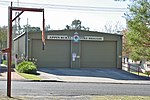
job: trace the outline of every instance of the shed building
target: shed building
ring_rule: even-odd
[[[14,54],[16,54],[19,56],[23,55],[33,59],[38,59],[36,63],[38,67],[59,68],[121,68],[122,66],[122,62],[121,58],[122,54],[122,35],[105,33],[99,32],[88,31],[80,30],[52,30],[54,31],[49,31],[45,32],[45,45],[44,50],[42,49],[41,32],[29,32],[28,34],[24,33],[20,35],[14,39]]]

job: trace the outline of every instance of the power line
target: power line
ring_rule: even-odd
[[[48,9],[52,9],[67,10],[73,10],[88,11],[93,11],[91,12],[96,11],[112,12],[124,12],[128,10],[125,8],[110,7],[99,7],[85,6],[79,6],[65,5],[50,4],[38,3],[31,3],[23,2],[19,2],[20,6],[27,6],[38,7],[42,7],[43,9],[43,7]],[[10,2],[8,1],[4,1],[2,0],[0,4],[0,5],[4,4],[2,5],[9,5]],[[19,3],[17,2],[13,2],[13,4],[17,5]]]

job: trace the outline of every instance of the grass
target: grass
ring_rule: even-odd
[[[144,76],[148,77],[148,75],[144,73],[141,73],[140,71],[139,76]],[[131,73],[138,75],[138,72],[131,71]]]
[[[18,74],[25,78],[31,80],[41,80],[41,78],[36,75],[32,74],[20,73]]]
[[[91,99],[92,100],[150,100],[150,96],[96,96]]]
[[[150,100],[150,96],[108,96],[110,95],[104,96],[94,96],[90,95],[92,96],[88,95],[90,96],[50,96],[46,97],[48,96],[40,97],[33,96],[27,97],[29,96],[25,97],[27,96],[23,97],[14,97],[10,98],[2,96],[0,96],[0,100],[27,100],[34,99],[34,100],[38,99],[42,99],[45,100],[43,99],[50,100],[73,100],[71,99],[76,100]]]
[[[15,70],[18,74],[26,79],[31,80],[41,80],[41,78],[36,75],[32,74],[23,73],[19,73],[19,72]]]

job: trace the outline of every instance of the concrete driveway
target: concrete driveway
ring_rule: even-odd
[[[150,83],[150,82],[149,82],[147,77],[143,77],[132,74],[122,70],[113,68],[111,69],[112,68],[106,69],[70,69],[66,68],[60,69],[42,68],[40,68],[38,69],[40,74],[41,74],[40,77],[44,80],[51,80],[58,81],[75,82],[102,82],[119,83],[126,83],[126,82],[130,83],[145,82],[145,81]]]
[[[113,68],[105,69],[104,68],[100,69],[101,68],[97,69],[92,68],[86,69],[78,69],[60,68],[55,69],[49,68],[38,68],[38,73],[40,73],[39,76],[42,79],[39,81],[46,81],[67,82],[89,82],[112,83],[131,83],[146,84],[150,84],[150,78],[146,77],[142,77],[137,75],[132,74],[122,70]],[[7,67],[5,66],[0,66],[0,80],[6,80],[7,71]],[[12,80],[27,80],[25,79],[19,75],[13,70],[12,71]]]

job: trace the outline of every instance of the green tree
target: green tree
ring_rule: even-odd
[[[131,52],[130,46],[127,44],[127,34],[128,30],[126,29],[122,31],[122,36],[123,34],[122,41],[122,54],[124,57],[128,57],[130,52]]]
[[[127,20],[128,30],[127,34],[126,35],[127,39],[127,43],[130,48],[131,52],[130,53],[130,57],[134,60],[140,60],[145,59],[150,60],[150,2],[147,0],[137,0],[133,2],[128,8],[130,12],[127,14],[125,14]]]
[[[120,32],[121,32],[125,29],[118,20],[117,22],[113,23],[114,22],[109,22],[105,24],[107,25],[104,25],[104,28],[105,32],[110,33],[116,33],[120,34]]]
[[[116,1],[133,1],[131,2],[136,1],[138,0],[136,0],[113,0]]]
[[[74,22],[73,20],[71,25],[73,29],[81,30],[81,21],[80,20],[76,20],[75,18]]]
[[[27,31],[27,28],[29,32],[37,32],[41,31],[40,27],[33,27],[30,25],[24,25],[23,28],[24,31]]]
[[[0,27],[0,49],[6,48],[7,46],[7,26],[2,26],[4,27]]]
[[[77,19],[73,20],[71,26],[67,25],[66,24],[66,29],[69,30],[85,30],[89,31],[89,27],[82,26],[81,23],[83,23],[79,20],[75,20]]]

